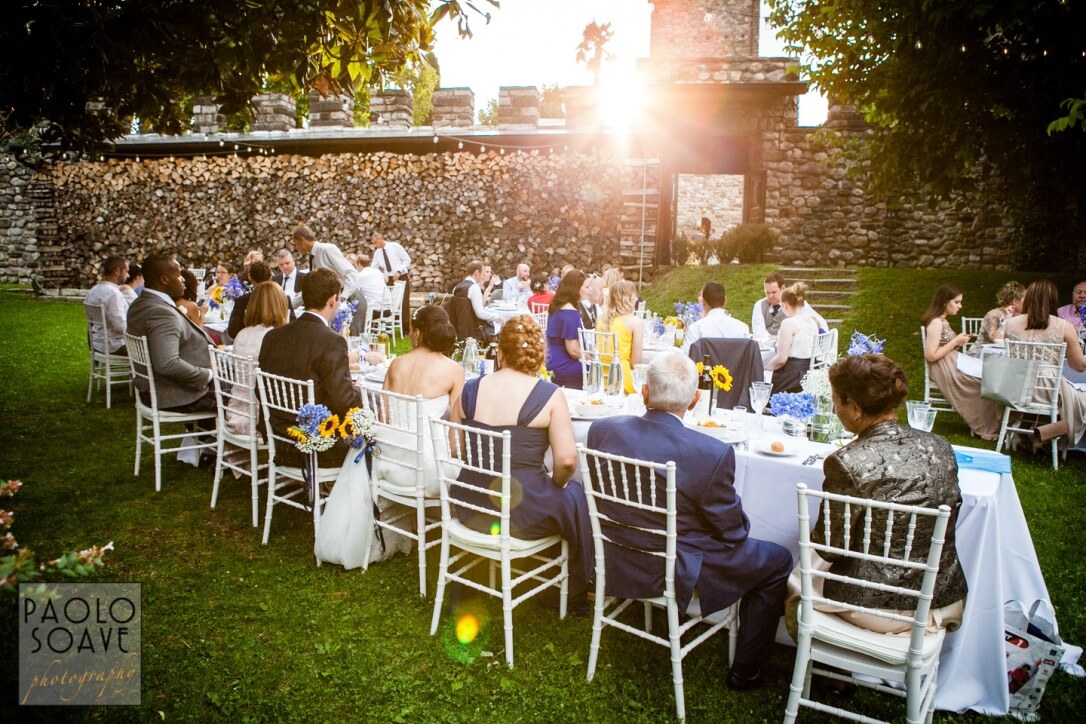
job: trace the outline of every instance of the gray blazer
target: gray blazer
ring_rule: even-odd
[[[946,503],[951,512],[931,607],[936,608],[952,604],[965,596],[967,585],[955,548],[955,527],[961,503],[956,460],[951,445],[942,437],[903,426],[895,421],[882,421],[863,431],[856,440],[826,458],[824,465],[824,491],[914,506],[935,507]],[[822,555],[832,562],[831,571],[873,582],[919,589],[923,570],[888,569],[875,562]],[[915,609],[916,599],[892,593],[858,587],[827,580],[824,589],[828,597],[863,606],[904,610]],[[843,506],[836,504],[830,506],[835,544],[841,545],[839,534],[843,525]],[[881,547],[885,516],[876,514],[871,548]],[[863,517],[855,510],[850,523],[853,543],[862,540]],[[930,540],[932,522],[918,522],[917,540]],[[812,541],[824,542],[823,518],[821,513],[812,533]],[[904,538],[891,542],[892,555],[903,555],[905,542]]]
[[[190,321],[183,312],[152,294],[144,293],[129,307],[127,319],[127,332],[135,336],[147,336],[151,367],[154,372],[159,408],[173,408],[191,403],[204,396],[209,388],[211,362],[208,347],[211,341],[201,328]],[[145,383],[141,389],[147,392]]]

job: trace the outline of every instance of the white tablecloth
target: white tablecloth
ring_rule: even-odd
[[[936,706],[941,710],[960,712],[971,709],[990,715],[1005,715],[1010,708],[1005,665],[1003,609],[1005,601],[1020,600],[1028,607],[1036,599],[1051,603],[1012,476],[963,468],[958,475],[964,501],[956,525],[958,554],[969,588],[962,627],[946,636],[941,656]],[[751,451],[737,450],[735,486],[751,524],[750,535],[760,539],[773,541],[789,549],[794,560],[798,560],[798,543],[795,486],[801,482],[820,491],[823,481],[821,460],[807,466],[801,463],[811,455],[825,455],[835,451],[833,446],[802,441],[799,455],[775,458]],[[576,442],[585,443],[590,422],[574,421]],[[812,521],[817,517],[816,506],[812,504]],[[767,429],[771,429],[775,421],[766,419]]]

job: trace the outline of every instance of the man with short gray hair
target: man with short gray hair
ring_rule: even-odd
[[[748,537],[750,525],[734,487],[735,455],[731,445],[683,425],[682,415],[698,401],[697,370],[693,361],[678,351],[656,356],[650,364],[642,394],[647,411],[643,416],[621,416],[598,420],[590,427],[586,445],[592,449],[658,463],[680,461],[676,469],[678,542],[675,575],[676,595],[681,612],[685,612],[696,588],[703,616],[725,609],[740,598],[738,651],[725,683],[734,690],[750,690],[763,684],[762,663],[769,653],[784,606],[787,580],[793,565],[789,551],[778,544]],[[646,598],[662,595],[664,584],[664,560],[648,563],[646,554],[634,549],[645,544],[630,538],[629,546],[615,545],[607,547],[607,594],[624,598]],[[600,500],[600,512],[613,518],[628,517],[630,511]],[[657,500],[664,500],[666,478],[656,477]]]

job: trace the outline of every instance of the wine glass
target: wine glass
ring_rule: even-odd
[[[751,405],[758,417],[759,423],[759,431],[761,431],[763,423],[762,417],[765,409],[769,401],[772,388],[772,384],[765,382],[752,382],[750,389],[750,399]]]

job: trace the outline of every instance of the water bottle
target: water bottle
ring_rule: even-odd
[[[606,388],[606,394],[611,395],[621,395],[624,391],[624,386],[623,371],[621,365],[617,359],[613,359],[612,363],[608,365]]]
[[[474,337],[470,337],[465,340],[462,364],[466,372],[473,374],[477,372],[479,360],[477,341]]]

